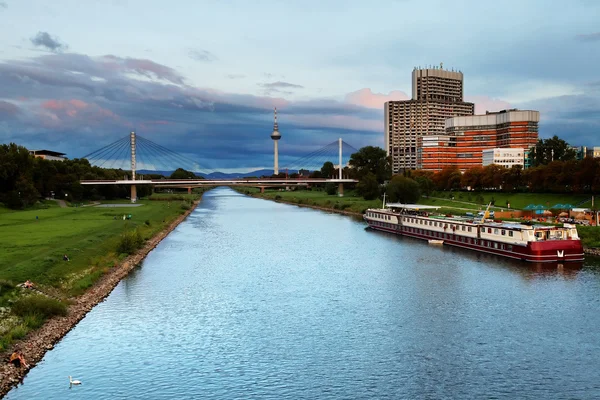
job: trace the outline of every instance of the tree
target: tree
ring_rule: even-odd
[[[440,171],[435,174],[433,178],[433,182],[438,190],[446,190],[459,189],[461,183],[462,175],[460,171],[457,166],[450,166],[444,168]]]
[[[391,202],[414,203],[418,201],[421,196],[418,183],[413,179],[402,176],[394,176],[388,185],[387,184],[386,192]]]
[[[531,165],[533,166],[546,165],[553,161],[567,161],[576,159],[576,150],[571,148],[567,142],[555,135],[551,138],[547,139],[540,139],[530,153]]]
[[[477,190],[482,188],[483,167],[477,166],[472,168],[465,171],[461,178],[461,186],[467,188],[471,187],[471,190]]]
[[[335,184],[333,183],[327,183],[325,186],[325,190],[328,195],[335,195],[337,192],[337,188]]]
[[[356,192],[366,200],[372,200],[378,198],[380,194],[380,188],[376,178],[373,173],[369,172],[363,177],[356,187]]]
[[[326,161],[323,165],[321,169],[321,173],[322,177],[326,178],[330,178],[334,176],[335,170],[334,164],[330,161]]]
[[[349,165],[353,168],[352,172],[355,178],[359,180],[369,172],[371,172],[375,176],[378,183],[382,183],[391,178],[392,174],[391,161],[391,157],[387,157],[385,150],[378,147],[370,146],[362,147],[358,152],[352,154],[350,158]]]
[[[178,168],[170,175],[170,179],[195,179],[199,178],[192,172],[186,170],[182,168]]]

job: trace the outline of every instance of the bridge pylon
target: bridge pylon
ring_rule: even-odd
[[[132,131],[130,134],[131,159],[132,182],[136,180],[136,140],[135,131]],[[131,203],[136,203],[137,199],[137,190],[135,184],[131,186],[130,195]]]
[[[342,172],[343,168],[342,161],[342,138],[339,138],[338,142],[339,146],[339,178],[341,181],[342,177]],[[343,197],[343,183],[340,182],[338,186],[338,195],[339,197]]]

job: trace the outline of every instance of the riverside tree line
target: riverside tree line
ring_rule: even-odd
[[[448,167],[438,172],[415,170],[392,176],[391,159],[382,148],[370,146],[364,147],[350,156],[349,167],[344,167],[343,176],[360,181],[355,188],[356,193],[368,200],[379,198],[385,193],[391,201],[416,202],[422,194],[427,195],[434,191],[455,190],[499,190],[507,192],[568,193],[594,194],[600,192],[600,160],[593,158],[575,159],[576,154],[566,142],[556,137],[540,140],[532,153],[532,168],[524,169],[519,165],[508,169],[498,165],[475,167],[462,173],[457,167]],[[11,208],[18,209],[30,206],[41,198],[51,196],[72,201],[125,198],[129,195],[129,187],[113,185],[83,186],[79,184],[79,180],[122,179],[130,173],[121,169],[106,169],[93,166],[85,159],[53,161],[33,157],[25,147],[13,143],[0,145],[0,202]],[[326,162],[319,171],[299,171],[303,176],[308,174],[312,177],[333,177],[338,175],[333,162]],[[174,179],[200,178],[193,173],[179,168],[169,177]],[[137,195],[141,197],[151,194],[153,187],[139,186]],[[164,175],[153,174],[145,176],[152,179],[162,179]],[[335,195],[336,185],[330,185],[325,189]],[[290,174],[291,179],[300,174]]]

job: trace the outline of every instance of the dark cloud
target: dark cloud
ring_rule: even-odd
[[[19,107],[9,102],[4,101],[0,100],[0,114],[3,118],[16,116],[20,111]]]
[[[321,99],[311,101],[291,102],[283,99],[206,90],[188,85],[184,77],[170,67],[147,60],[110,55],[95,57],[71,53],[54,53],[29,59],[0,62],[0,85],[2,92],[0,137],[1,141],[13,141],[26,146],[57,148],[73,157],[83,156],[124,136],[133,128],[142,136],[172,150],[197,158],[200,164],[221,168],[252,168],[272,165],[272,109],[276,106],[279,112],[280,129],[284,137],[280,144],[282,165],[313,151],[340,137],[357,147],[367,144],[382,144],[382,111],[340,101]],[[273,82],[273,88],[298,88],[293,83]]]
[[[576,35],[576,39],[580,41],[590,42],[593,41],[600,41],[600,32],[594,32],[596,33],[586,34],[580,34]]]
[[[215,61],[217,59],[215,55],[210,52],[206,50],[198,49],[191,49],[188,53],[189,57],[196,61],[209,62]]]
[[[600,132],[600,96],[595,95],[591,94],[557,96],[551,98],[541,99],[518,105],[522,109],[532,109],[540,111],[540,124],[539,133],[541,138],[546,138],[556,135],[562,138],[572,145],[578,145],[595,146],[599,145],[598,140],[598,132]]]
[[[45,32],[39,31],[36,36],[30,39],[31,43],[35,46],[42,47],[54,52],[58,52],[66,50],[68,46],[60,41],[57,37],[51,37],[49,33]]]

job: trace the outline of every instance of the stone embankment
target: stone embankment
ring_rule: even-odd
[[[62,338],[96,305],[105,299],[119,282],[145,258],[148,253],[152,250],[192,212],[200,201],[196,201],[190,209],[180,216],[162,231],[146,242],[143,248],[134,254],[124,259],[122,263],[111,270],[82,295],[72,300],[72,304],[68,308],[67,316],[51,318],[39,329],[31,333],[24,339],[17,342],[12,348],[0,355],[0,399],[22,380],[29,370],[25,368],[16,368],[8,362],[10,355],[15,348],[19,349],[29,365],[29,369],[33,368],[42,358],[46,352],[51,349]]]

